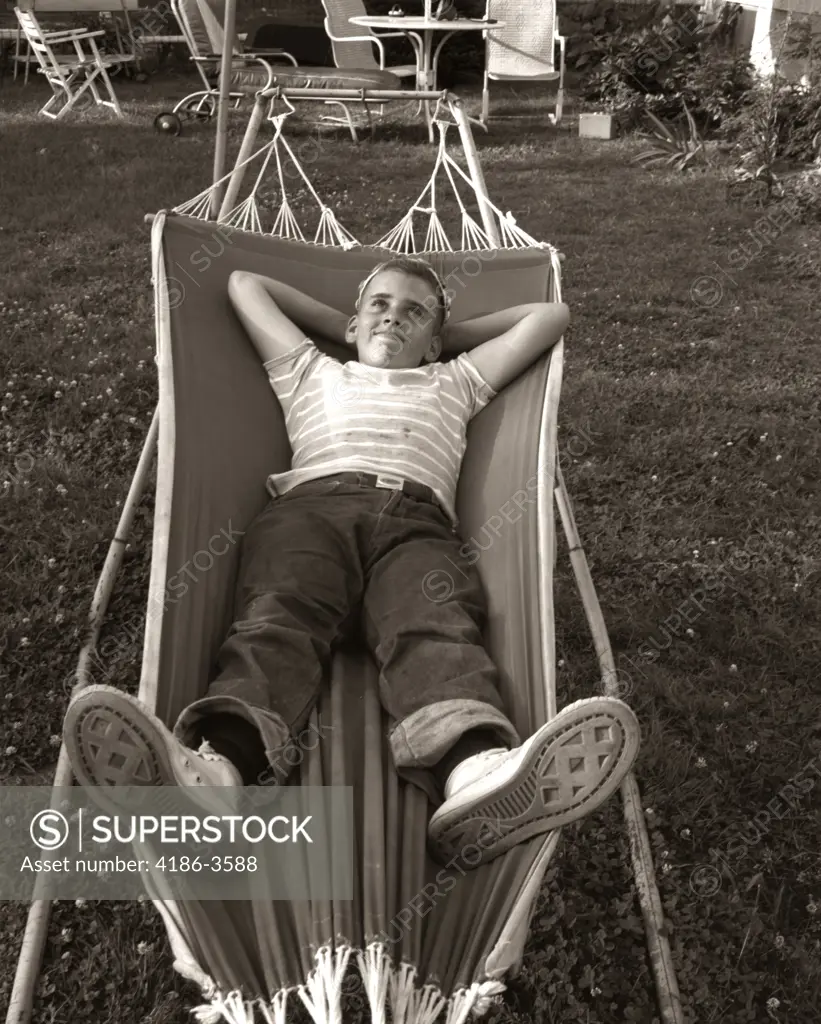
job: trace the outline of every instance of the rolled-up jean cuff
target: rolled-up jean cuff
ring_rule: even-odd
[[[487,702],[465,699],[453,699],[434,703],[418,710],[395,725],[390,734],[389,741],[396,768],[429,768],[439,762],[465,732],[476,729],[489,729],[495,731],[503,743],[512,748],[520,745],[521,741],[513,725],[505,715]]]
[[[257,726],[268,759],[271,765],[290,741],[290,731],[284,719],[277,713],[248,704],[239,698],[227,695],[217,695],[203,698],[190,704],[181,712],[173,729],[174,737],[187,746],[192,746],[196,736],[204,732],[201,724],[210,716],[216,714],[234,714]]]

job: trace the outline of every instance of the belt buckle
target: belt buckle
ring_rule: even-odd
[[[383,474],[376,474],[375,486],[379,488],[394,490],[403,490],[405,483],[405,479],[394,476]]]

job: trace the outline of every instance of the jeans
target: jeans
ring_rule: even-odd
[[[282,765],[281,753],[305,725],[316,703],[336,645],[350,638],[363,638],[378,665],[380,702],[392,721],[389,742],[397,771],[438,799],[439,792],[424,772],[442,759],[466,731],[479,729],[492,732],[500,746],[514,746],[521,742],[502,705],[497,670],[482,643],[487,611],[482,581],[474,567],[445,575],[449,555],[456,562],[461,542],[445,512],[431,501],[416,500],[403,492],[328,478],[302,484],[273,499],[247,531],[243,544],[233,625],[217,656],[218,673],[204,697],[183,711],[173,731],[186,744],[206,735],[208,715],[237,715],[257,727],[269,763]]]

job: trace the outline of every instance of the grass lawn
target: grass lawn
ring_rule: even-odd
[[[563,466],[613,646],[645,738],[637,767],[682,998],[689,1022],[812,1024],[821,1003],[821,870],[817,779],[821,774],[821,644],[819,464],[819,230],[790,223],[741,271],[734,256],[764,212],[728,204],[718,170],[680,176],[639,170],[629,164],[636,142],[591,143],[560,133],[514,125],[477,135],[490,196],[532,234],[564,251],[564,297],[572,309],[560,419]],[[214,125],[192,128],[176,139],[155,134],[151,119],[192,81],[171,77],[146,85],[116,82],[128,114],[124,123],[98,113],[57,125],[35,115],[47,96],[41,84],[0,86],[3,161],[0,230],[0,783],[48,784],[56,762],[61,724],[90,601],[156,402],[147,212],[173,207],[210,184]],[[658,1013],[618,800],[567,830],[534,917],[524,967],[493,1017],[500,1024],[652,1022]],[[200,993],[173,972],[164,928],[150,904],[61,902],[54,906],[33,1020],[182,1024]],[[375,141],[356,146],[342,133],[323,135],[307,169],[316,188],[353,232],[373,241],[396,222],[427,181],[434,153],[417,125],[381,129]],[[595,657],[561,543],[557,603],[560,704],[596,691]],[[111,610],[107,637],[144,610],[151,539],[152,495],[145,497]],[[0,1008],[7,1004],[28,907],[7,902],[0,913]],[[137,639],[107,662],[105,678],[135,693],[141,652]]]

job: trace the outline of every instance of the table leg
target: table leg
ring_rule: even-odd
[[[454,35],[455,33],[451,31],[443,34],[441,40],[437,46],[432,58],[433,84],[433,88],[436,88],[436,83],[438,75],[438,63],[441,51],[446,41]]]
[[[417,32],[413,31],[407,31],[406,36],[412,44],[414,52],[414,57],[417,69],[416,74],[415,87],[416,91],[421,91],[424,87],[424,42]],[[422,101],[420,100],[417,107],[417,116],[422,110]]]

